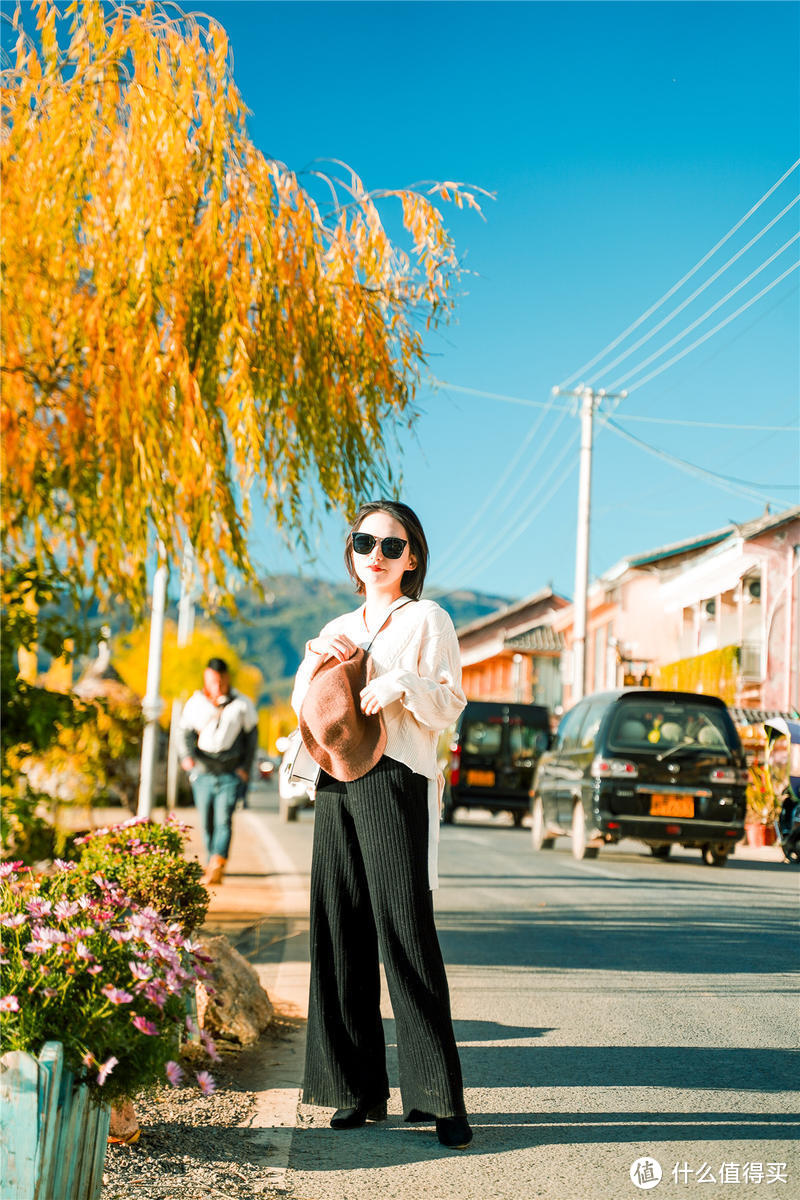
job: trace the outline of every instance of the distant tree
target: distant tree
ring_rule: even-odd
[[[238,653],[230,646],[223,633],[212,623],[202,623],[197,626],[188,645],[180,647],[177,640],[177,627],[174,622],[166,622],[162,659],[161,693],[166,703],[160,722],[165,728],[169,726],[173,700],[184,700],[194,691],[202,686],[203,671],[210,657],[222,657],[229,665],[233,685],[257,704],[262,684],[261,672],[254,666],[242,662]],[[144,695],[148,670],[149,628],[141,626],[114,643],[113,660],[115,668],[126,684],[140,696]]]
[[[159,541],[174,562],[189,539],[205,586],[227,592],[231,569],[253,578],[247,545],[251,489],[260,488],[277,525],[302,541],[304,501],[313,483],[327,508],[349,509],[366,491],[392,485],[387,446],[400,418],[412,419],[425,330],[448,316],[459,269],[454,248],[432,196],[478,208],[474,195],[452,184],[368,193],[356,174],[340,164],[305,179],[259,151],[247,135],[243,101],[233,79],[224,29],[150,1],[134,5],[72,0],[61,17],[53,0],[41,0],[35,40],[22,31],[18,8],[11,21],[18,33],[10,64],[2,72],[2,431],[5,462],[5,544],[13,557],[29,554],[42,569],[54,563],[104,598],[120,597],[140,612],[146,596],[146,565]],[[409,243],[404,251],[387,234],[377,205],[395,200]]]

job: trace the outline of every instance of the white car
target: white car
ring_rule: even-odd
[[[290,759],[286,752],[289,744],[289,738],[281,737],[276,740],[276,748],[283,757],[278,772],[279,812],[281,819],[288,821],[295,821],[300,810],[313,805],[315,789],[304,783],[289,780]]]

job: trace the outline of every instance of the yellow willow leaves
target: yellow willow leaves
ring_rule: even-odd
[[[121,596],[137,608],[145,596],[144,563],[158,538],[176,561],[188,536],[207,584],[224,585],[232,569],[251,575],[246,539],[252,487],[261,489],[278,527],[297,520],[310,485],[318,485],[326,507],[349,508],[386,474],[387,441],[401,415],[410,418],[423,348],[421,328],[448,316],[458,268],[454,247],[432,198],[442,189],[457,202],[477,208],[476,196],[453,183],[370,193],[344,163],[309,173],[307,186],[283,164],[265,158],[247,136],[244,105],[232,78],[224,29],[150,2],[127,7],[77,0],[59,18],[52,0],[41,0],[36,43],[20,34],[13,65],[2,72],[2,431],[6,470],[5,537],[11,553],[39,546],[106,597]],[[399,204],[411,247],[398,246],[387,235],[378,205]]]

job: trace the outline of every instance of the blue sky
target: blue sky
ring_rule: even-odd
[[[249,127],[260,148],[298,169],[317,157],[343,158],[371,188],[433,178],[469,181],[497,194],[485,207],[486,222],[453,210],[448,222],[469,270],[454,323],[427,341],[431,372],[455,387],[420,390],[417,437],[403,437],[404,498],[418,510],[430,538],[432,584],[521,596],[549,583],[572,594],[577,485],[576,417],[455,391],[460,386],[547,404],[551,391],[637,319],[710,250],[799,157],[798,6],[786,3],[229,3],[202,6],[224,24],[231,38],[237,82],[253,114]],[[798,271],[793,272],[735,320],[620,404],[614,418],[631,433],[668,453],[755,487],[723,491],[604,431],[596,442],[591,569],[597,575],[625,555],[760,514],[768,495],[782,507],[799,500],[797,432],[706,428],[626,420],[635,417],[765,426],[798,426]],[[605,387],[691,324],[799,231],[796,205],[710,286],[639,350],[595,383]],[[694,277],[613,353],[620,353],[702,284],[799,193],[797,169]],[[750,299],[799,259],[797,241],[650,367],[652,371]],[[318,555],[305,569],[341,579],[341,521],[327,520],[317,541]],[[252,544],[267,570],[296,568],[260,513]],[[504,484],[510,461],[541,416],[541,425]],[[534,465],[505,508],[497,508],[531,460]]]

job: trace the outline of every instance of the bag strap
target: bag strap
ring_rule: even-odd
[[[411,598],[405,598],[401,603],[396,602],[390,608],[381,624],[372,637],[369,643],[364,649],[365,656],[368,653],[380,633],[384,628],[395,611],[404,606],[412,602]]]

